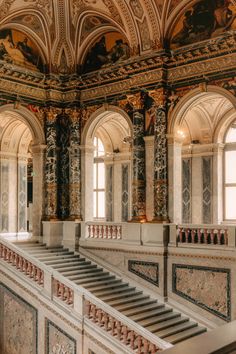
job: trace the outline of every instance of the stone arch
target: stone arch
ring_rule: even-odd
[[[1,220],[6,220],[5,216],[9,215],[7,223],[8,226],[1,227],[1,233],[6,234],[6,237],[15,237],[19,238],[29,236],[26,225],[27,215],[27,168],[29,161],[29,157],[32,162],[32,172],[31,176],[32,180],[33,188],[32,192],[33,196],[33,204],[31,204],[32,209],[30,209],[32,217],[32,232],[34,236],[41,236],[41,222],[43,202],[43,164],[44,158],[45,140],[43,128],[37,117],[30,111],[26,108],[20,105],[17,107],[11,104],[8,104],[0,107],[0,115],[2,124],[0,137],[1,139],[1,174],[5,172],[5,182],[6,186],[0,189],[5,190],[5,197],[6,203],[1,208]]]
[[[93,185],[94,181],[92,172],[94,167],[96,168],[96,159],[94,159],[94,140],[95,136],[101,140],[104,146],[105,153],[101,162],[105,164],[106,183],[106,187],[103,192],[105,197],[106,211],[106,220],[118,222],[128,220],[130,216],[130,180],[131,173],[130,170],[131,165],[130,160],[131,153],[130,148],[129,141],[132,135],[132,123],[128,115],[119,107],[107,105],[102,107],[94,112],[87,121],[83,130],[81,140],[81,161],[82,203],[84,212],[83,219],[86,221],[93,220],[93,217],[91,205],[93,205]],[[127,190],[124,191],[121,183],[123,175],[125,175]],[[124,206],[122,206],[122,193],[126,193],[127,198]]]

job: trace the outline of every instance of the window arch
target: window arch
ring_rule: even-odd
[[[234,121],[229,128],[226,134],[225,139],[224,162],[224,220],[231,220],[236,221],[236,210],[235,206],[236,194],[236,171],[235,167],[236,163],[236,121]]]
[[[93,176],[93,216],[96,220],[97,219],[105,218],[105,168],[104,159],[105,151],[104,146],[101,140],[96,136],[95,136],[93,141],[95,149],[94,152]]]

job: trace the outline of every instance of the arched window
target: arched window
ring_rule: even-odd
[[[97,137],[95,137],[93,142],[95,147],[94,154],[93,177],[93,217],[96,219],[105,218],[105,174],[104,155],[105,153],[103,144],[101,140]]]
[[[236,167],[235,169],[236,163],[236,120],[230,127],[226,135],[225,140],[224,176],[224,220],[236,220],[236,209],[235,205],[236,197]]]

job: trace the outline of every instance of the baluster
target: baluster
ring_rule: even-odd
[[[85,302],[85,314],[89,319],[90,317],[91,307],[91,303],[87,300]]]
[[[95,225],[93,225],[92,228],[92,237],[95,238],[95,231],[96,233]]]
[[[198,229],[197,232],[197,241],[200,245],[201,241],[201,229]]]
[[[69,289],[69,294],[68,305],[70,305],[74,303],[74,293],[72,289]]]
[[[111,333],[113,337],[115,334],[115,319],[112,317],[110,317],[111,329]]]
[[[191,243],[194,243],[195,239],[195,231],[193,228],[191,231]]]
[[[92,237],[91,236],[91,227],[92,226],[88,225],[88,238]]]
[[[121,239],[122,237],[122,226],[119,225],[117,229],[117,239]]]
[[[227,245],[228,245],[228,230],[224,230],[224,244]]]
[[[204,243],[208,244],[207,243],[207,240],[208,236],[207,229],[204,229]]]
[[[137,341],[137,345],[138,349],[137,354],[141,354],[142,352],[142,337],[139,335],[138,334]]]
[[[96,322],[96,306],[92,304],[91,309],[91,314],[93,322]]]
[[[156,354],[156,353],[158,349],[159,348],[155,347],[157,346],[152,343],[150,343],[149,348],[150,354]]]
[[[219,228],[217,231],[217,244],[221,245],[221,233]]]
[[[134,350],[135,344],[135,333],[132,329],[129,334],[130,340],[130,345],[132,350]]]
[[[126,346],[128,339],[128,330],[127,326],[123,326],[122,328],[123,340],[123,341]]]
[[[117,337],[120,341],[121,337],[121,328],[122,330],[121,322],[120,321],[116,321],[116,327],[117,333]]]
[[[143,354],[149,354],[149,342],[145,337],[143,340]]]
[[[108,331],[109,318],[108,314],[104,312],[103,315],[103,321],[105,330]]]
[[[102,326],[102,321],[103,313],[101,309],[98,309],[97,311],[97,315],[98,325],[101,326]]]
[[[101,225],[101,238],[104,239],[104,225]]]
[[[214,229],[211,229],[210,232],[210,240],[211,244],[214,244],[214,238],[215,234],[214,233]]]

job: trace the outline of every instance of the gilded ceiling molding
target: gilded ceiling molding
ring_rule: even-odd
[[[11,6],[15,1],[16,0],[2,0],[2,2],[0,4],[1,9],[0,14],[0,20],[5,18],[5,16],[7,16],[9,14]]]
[[[152,36],[151,36],[154,42],[157,39],[161,40],[160,39],[160,20],[159,15],[157,18],[157,15],[153,6],[152,2],[149,0],[143,0],[144,3],[147,10],[148,18],[150,25]]]
[[[129,39],[130,43],[132,43],[132,48],[135,48],[138,46],[139,42],[137,31],[135,24],[135,21],[132,15],[131,14],[129,9],[126,3],[122,0],[117,0],[117,3],[120,9],[124,19],[125,27],[128,39]],[[134,49],[132,50],[135,51]]]
[[[25,3],[28,3],[33,7],[43,12],[50,21],[51,24],[53,20],[53,3],[52,5],[53,0],[24,0]]]

